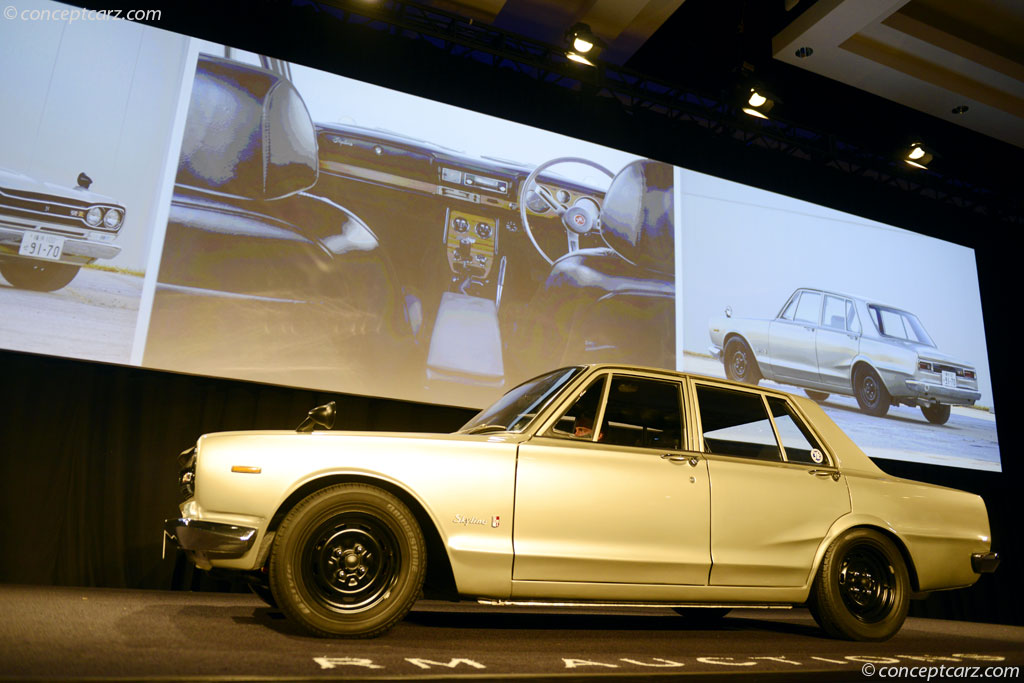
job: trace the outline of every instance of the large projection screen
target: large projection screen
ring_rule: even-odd
[[[974,252],[968,248],[617,150],[305,67],[127,22],[0,23],[0,64],[6,75],[0,89],[0,316],[0,344],[3,348],[339,392],[479,407],[531,376],[561,365],[589,362],[627,362],[771,384],[814,397],[870,456],[999,471],[1000,462]],[[77,241],[116,244],[117,254],[88,262],[62,287],[26,287],[23,275],[30,232],[58,234],[23,203],[45,195],[58,204],[80,199],[125,207],[126,219],[115,238],[86,228],[57,238],[67,254]],[[33,259],[37,281],[58,261]],[[81,171],[96,182],[90,190],[75,183]],[[922,264],[942,278],[920,278]]]

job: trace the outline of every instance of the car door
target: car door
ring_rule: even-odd
[[[698,429],[706,450],[711,488],[711,586],[799,586],[806,583],[820,542],[836,519],[851,511],[847,483],[828,452],[787,397],[692,379],[696,400]]]
[[[565,409],[519,450],[516,481],[513,579],[517,581],[590,582],[625,584],[706,585],[710,565],[708,515],[709,487],[705,458],[700,454],[686,451],[683,425],[681,380],[645,374],[603,372],[568,400]]]
[[[774,376],[779,381],[816,384],[819,380],[815,343],[815,333],[819,323],[822,298],[822,292],[802,290],[786,308],[783,314],[771,322],[769,328],[769,353]]]
[[[815,343],[818,369],[821,382],[832,387],[849,391],[852,385],[852,364],[859,351],[861,326],[852,300],[826,293],[824,301],[821,326],[817,330]]]

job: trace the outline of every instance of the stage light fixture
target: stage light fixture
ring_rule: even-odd
[[[913,142],[905,152],[903,156],[904,162],[917,168],[926,169],[928,165],[934,158],[934,154],[923,146],[922,142]]]
[[[742,110],[749,115],[764,119],[768,118],[767,114],[773,107],[775,103],[775,99],[763,90],[763,88],[753,87],[746,94],[746,99],[744,104]]]
[[[574,52],[581,55],[589,52],[598,44],[598,40],[594,35],[587,24],[582,23],[578,23],[571,28],[567,36],[570,40]]]

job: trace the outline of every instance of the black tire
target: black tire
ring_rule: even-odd
[[[312,633],[319,636],[368,638],[383,634],[404,617],[421,593],[426,567],[425,542],[421,531],[409,508],[392,494],[372,486],[354,483],[331,486],[312,494],[296,505],[280,525],[271,554],[270,585],[282,611]]]
[[[755,356],[747,343],[742,338],[733,338],[726,344],[723,356],[723,362],[725,369],[725,373],[728,379],[753,385],[757,385],[761,377]]]
[[[827,392],[817,391],[818,390],[805,389],[805,394],[812,400],[819,403],[824,402],[831,395]]]
[[[688,624],[699,626],[711,626],[720,622],[731,610],[730,608],[718,607],[710,607],[706,608],[696,607],[677,607],[673,609],[676,613],[685,618]]]
[[[879,532],[869,529],[854,529],[835,541],[826,552],[817,574],[808,605],[814,618],[829,635],[837,638],[860,641],[884,641],[896,634],[904,622],[908,612],[910,588],[908,572],[901,554],[893,542]]]
[[[891,401],[891,396],[878,374],[871,367],[862,367],[855,372],[854,379],[854,392],[858,405],[863,412],[873,416],[881,417],[887,414]]]
[[[951,407],[947,404],[936,404],[929,406],[921,405],[921,411],[929,423],[940,425],[945,424],[949,419],[951,412]]]
[[[0,274],[13,286],[17,288],[45,292],[54,291],[63,287],[70,283],[80,270],[80,266],[61,263],[51,263],[27,259],[15,261],[7,261],[0,263]]]

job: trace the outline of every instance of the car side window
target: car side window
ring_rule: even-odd
[[[599,439],[605,444],[669,450],[678,450],[682,448],[681,411],[681,386],[678,382],[658,380],[621,375],[613,375],[601,429],[603,433]]]
[[[559,418],[549,431],[548,435],[589,441],[593,440],[593,428],[604,391],[608,375],[603,375],[590,383],[586,389],[580,393],[579,397]]]
[[[859,317],[857,314],[856,309],[852,301],[847,300],[846,305],[847,329],[852,332],[860,334],[862,330],[862,328]]]
[[[829,328],[843,331],[847,329],[848,300],[826,294],[825,301],[824,312],[822,320],[824,326]]]
[[[791,462],[827,466],[831,464],[828,458],[813,435],[800,418],[796,415],[786,400],[776,397],[768,397],[768,401],[777,430],[785,452],[786,461]]]
[[[795,321],[806,322],[816,325],[819,323],[819,318],[821,299],[821,293],[805,291],[801,294],[795,315]]]
[[[782,319],[792,321],[794,317],[798,302],[800,297],[800,293],[798,293],[792,297],[779,317]]]
[[[697,397],[705,451],[714,454],[781,462],[781,453],[763,400],[760,394],[697,384]]]

